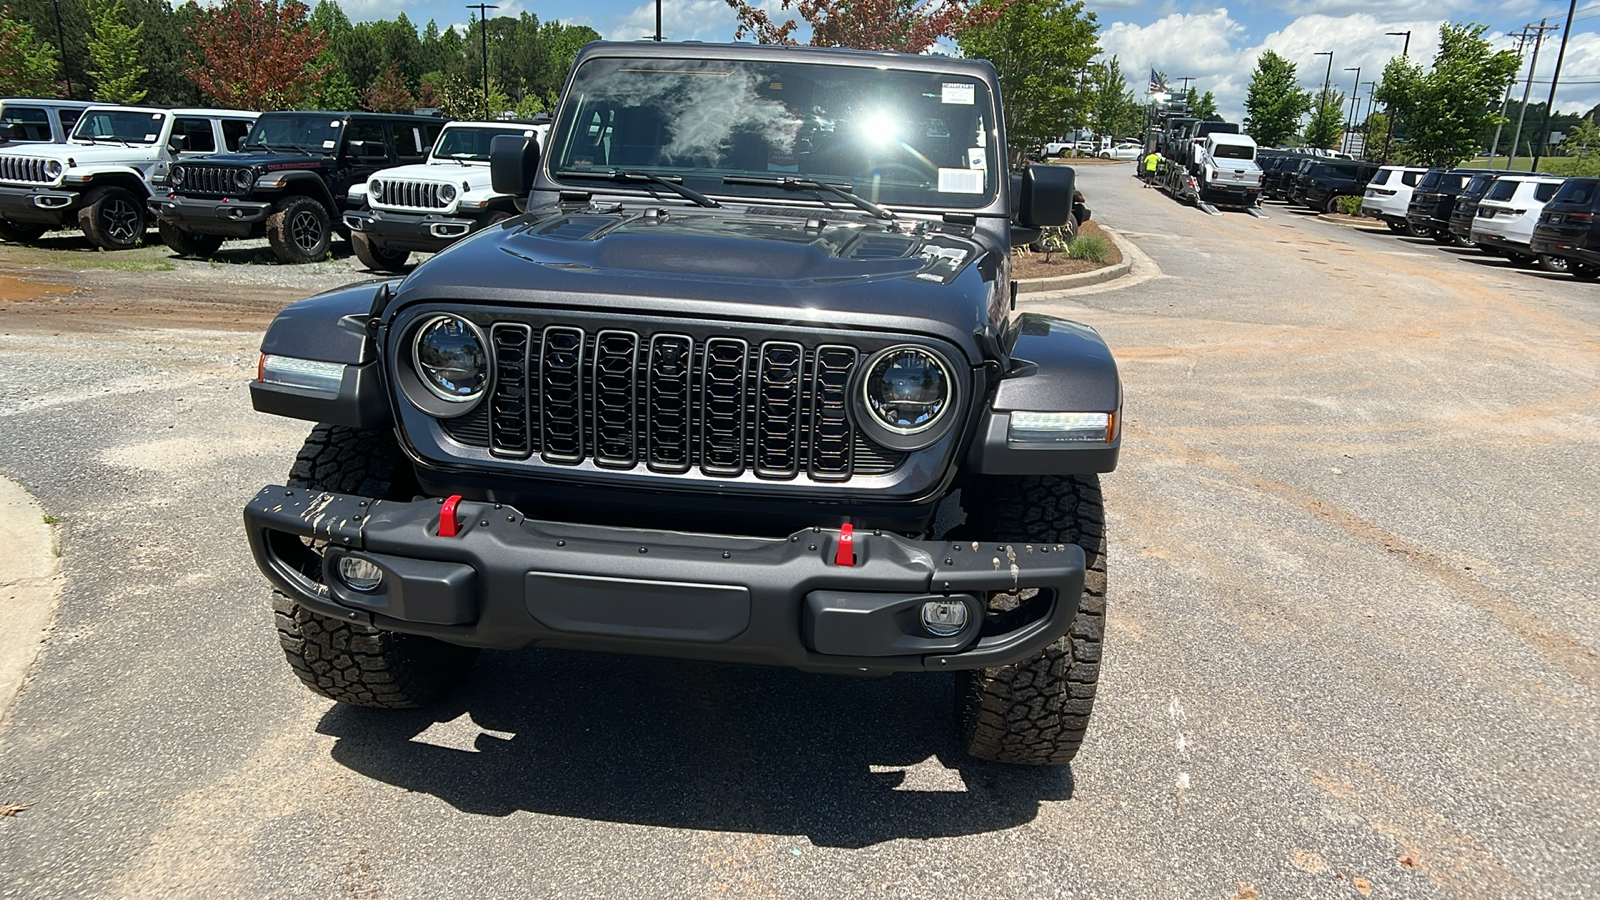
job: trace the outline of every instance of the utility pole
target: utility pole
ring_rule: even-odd
[[[1510,170],[1514,164],[1530,96],[1532,83],[1545,31],[1557,30],[1555,26],[1546,26],[1546,19],[1542,19],[1536,30],[1529,26],[1527,30],[1535,30],[1534,47],[1516,127],[1506,165],[1506,171]]]
[[[1391,107],[1386,107],[1389,111],[1383,153],[1380,161],[1387,163],[1396,116]],[[1408,30],[1403,32],[1387,32],[1386,36],[1404,36],[1403,52],[1402,57],[1408,59],[1409,41],[1412,32]]]
[[[1558,58],[1540,130],[1541,137],[1533,150],[1533,157],[1530,171],[1537,171],[1541,153],[1549,137],[1549,123],[1553,110],[1553,105],[1560,76],[1564,55],[1571,29],[1575,11],[1576,0],[1569,0],[1569,8],[1558,54]]]
[[[1314,55],[1327,55],[1328,63],[1324,87],[1316,110],[1313,114],[1313,122],[1318,121],[1325,111],[1329,92],[1331,85],[1331,69],[1334,56],[1334,51],[1315,52]]]
[[[483,89],[483,100],[484,120],[488,120],[492,114],[489,108],[490,99],[489,84],[489,61],[487,47],[487,9],[498,9],[498,6],[481,3],[473,5],[467,5],[467,9],[478,9],[480,18],[482,41]]]
[[[1514,72],[1506,87],[1499,118],[1491,145],[1489,157],[1486,167],[1492,169],[1508,107],[1510,94],[1516,79]],[[1519,68],[1526,40],[1534,34],[1530,31],[1532,24],[1525,24],[1523,32],[1507,36],[1517,38],[1517,53],[1519,61]]]
[[[655,25],[654,42],[660,42],[663,40],[662,31],[662,0],[655,0]]]
[[[75,99],[73,91],[71,74],[67,64],[67,51],[65,46],[60,9],[60,0],[53,0],[55,22],[58,33],[58,50],[60,54],[62,75],[66,83],[68,101]]]

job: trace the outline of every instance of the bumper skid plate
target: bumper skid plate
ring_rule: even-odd
[[[781,539],[640,530],[531,520],[505,504],[460,500],[455,536],[440,536],[442,501],[397,502],[270,485],[246,505],[245,523],[256,562],[280,591],[320,614],[471,645],[508,648],[540,646],[843,672],[880,672],[978,668],[1015,662],[1035,654],[1069,630],[1083,588],[1085,557],[1079,546],[909,540],[889,533],[854,533],[852,565],[839,565],[840,529],[814,528]],[[964,604],[967,625],[954,635],[935,635],[921,624],[924,603]],[[361,559],[383,573],[376,588],[356,591],[338,574],[344,557]],[[988,593],[1022,591],[1028,616],[986,617]],[[321,558],[306,549],[305,538],[315,542]]]

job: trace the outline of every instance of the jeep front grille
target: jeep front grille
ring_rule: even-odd
[[[39,184],[50,184],[56,180],[46,174],[47,160],[38,158],[15,156],[0,156],[0,181]]]
[[[222,196],[247,196],[253,183],[240,190],[235,180],[237,172],[241,171],[238,167],[210,165],[182,164],[183,178],[182,184],[174,184],[175,191],[187,195]]]
[[[439,210],[448,208],[454,201],[454,197],[448,202],[441,199],[441,191],[445,184],[431,182],[382,179],[384,197],[381,201],[372,199],[369,191],[369,201],[374,206],[382,208],[421,210]]]
[[[865,355],[856,347],[831,342],[809,346],[790,340],[749,341],[729,336],[694,337],[678,333],[645,334],[629,329],[498,322],[488,328],[495,355],[495,378],[490,396],[472,414],[440,423],[455,442],[487,449],[493,456],[511,460],[535,458],[554,465],[592,464],[600,468],[684,475],[696,470],[709,477],[734,478],[750,473],[765,480],[809,479],[834,482],[893,472],[906,454],[881,448],[859,434],[847,414],[850,379]]]

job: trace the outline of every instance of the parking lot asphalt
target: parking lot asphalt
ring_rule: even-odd
[[[1600,288],[1268,205],[1269,219],[1206,215],[1139,186],[1125,164],[1079,171],[1096,216],[1135,242],[1163,274],[1131,286],[1022,302],[1100,328],[1119,357],[1127,399],[1123,466],[1104,478],[1111,537],[1109,623],[1100,698],[1083,753],[1067,770],[1017,770],[965,761],[952,740],[952,679],[942,675],[861,680],[540,651],[486,652],[463,687],[435,709],[397,713],[340,708],[303,690],[280,658],[261,580],[242,538],[239,510],[260,485],[281,480],[309,426],[252,413],[245,388],[262,322],[305,284],[267,272],[243,289],[207,268],[87,276],[0,257],[0,473],[25,485],[58,522],[64,583],[52,633],[0,731],[0,804],[33,804],[0,822],[0,893],[5,896],[432,897],[1574,897],[1600,894],[1593,860],[1600,857],[1599,662]]]

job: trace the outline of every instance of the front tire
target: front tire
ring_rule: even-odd
[[[0,220],[0,239],[9,242],[23,244],[31,244],[40,239],[47,230],[46,226],[33,224],[17,223],[6,220]]]
[[[321,203],[310,197],[294,196],[278,201],[273,212],[266,220],[266,233],[273,252],[282,262],[298,264],[320,261],[327,256],[331,243],[332,223],[328,213]]]
[[[1571,268],[1567,259],[1546,254],[1540,254],[1537,258],[1537,264],[1540,269],[1548,272],[1565,274],[1569,272]]]
[[[377,246],[368,235],[361,232],[351,232],[350,239],[352,249],[358,260],[370,270],[377,272],[392,273],[400,273],[404,271],[411,254],[409,250],[395,250]]]
[[[79,226],[90,242],[107,251],[127,250],[136,247],[143,238],[147,225],[144,201],[124,188],[111,186],[92,189],[85,197],[83,205],[77,212]]]
[[[362,623],[321,616],[275,591],[272,600],[280,645],[292,670],[311,691],[344,704],[380,708],[412,708],[423,706],[445,693],[469,668],[479,651],[426,637],[383,630]],[[381,499],[410,498],[414,486],[412,473],[391,431],[319,425],[312,430],[294,464],[287,483],[290,487],[353,494]],[[300,567],[310,577],[320,578],[320,561]],[[306,551],[320,557],[315,544]]]
[[[1573,262],[1569,260],[1568,273],[1578,280],[1587,281],[1594,281],[1600,278],[1600,266]]]
[[[1075,543],[1085,551],[1085,583],[1078,609],[1066,633],[1035,656],[1014,664],[959,673],[956,698],[961,743],[968,754],[979,759],[1019,765],[1064,765],[1076,756],[1084,737],[1096,695],[1105,621],[1106,573],[1103,501],[1097,476],[1030,476],[986,478],[962,494],[982,498],[968,507],[967,533],[983,539],[1021,544]],[[1015,594],[997,594],[990,598],[990,616],[1017,615],[1027,601]]]
[[[223,236],[192,233],[184,231],[175,224],[164,220],[158,220],[157,226],[159,235],[166,246],[180,256],[186,256],[200,258],[208,258],[219,250],[224,240]]]
[[[1435,232],[1432,228],[1408,223],[1407,230],[1412,237],[1423,239],[1431,238]]]

